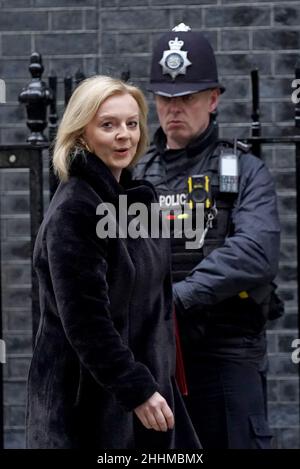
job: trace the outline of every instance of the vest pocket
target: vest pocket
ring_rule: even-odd
[[[264,415],[262,414],[254,414],[249,416],[249,421],[251,434],[254,441],[254,448],[261,449],[271,449],[271,440],[273,436],[271,432],[268,424]]]

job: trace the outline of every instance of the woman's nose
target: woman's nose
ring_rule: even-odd
[[[119,126],[118,131],[116,135],[116,138],[121,139],[125,139],[129,138],[129,132],[128,128],[126,124]]]

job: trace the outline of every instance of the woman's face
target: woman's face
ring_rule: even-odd
[[[119,94],[108,98],[102,103],[94,117],[85,128],[84,133],[84,137],[91,151],[99,157],[110,169],[117,180],[119,180],[122,170],[130,164],[136,153],[140,137],[139,114],[139,108],[135,99],[129,94]]]

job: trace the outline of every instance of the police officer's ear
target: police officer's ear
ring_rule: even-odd
[[[220,89],[218,88],[213,88],[215,89],[210,90],[209,103],[209,112],[211,113],[215,111],[218,105],[220,93]]]

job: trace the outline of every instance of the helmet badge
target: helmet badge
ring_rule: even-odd
[[[184,41],[180,40],[176,36],[175,40],[170,40],[169,45],[170,49],[163,52],[163,55],[159,63],[162,67],[163,71],[163,74],[169,74],[175,81],[176,76],[180,74],[186,75],[186,68],[192,64],[187,57],[187,51],[183,51],[180,49],[184,46]]]

